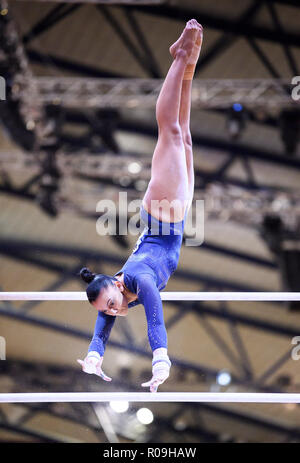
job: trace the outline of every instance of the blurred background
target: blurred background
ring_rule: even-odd
[[[119,270],[131,252],[137,237],[131,235],[99,236],[96,230],[98,200],[108,199],[118,202],[119,192],[128,192],[128,200],[142,199],[150,177],[151,160],[157,137],[155,105],[160,86],[172,61],[168,49],[180,35],[187,20],[194,17],[204,26],[204,42],[193,85],[191,126],[194,146],[195,199],[205,199],[205,242],[199,247],[182,246],[179,267],[166,286],[166,291],[300,291],[300,156],[299,141],[300,109],[296,85],[300,80],[300,8],[298,0],[229,0],[214,3],[208,0],[54,1],[0,0],[0,74],[6,82],[6,98],[0,101],[0,291],[84,291],[77,274],[83,265],[94,271],[112,275]],[[293,338],[300,335],[300,303],[212,302],[163,303],[172,367],[171,376],[159,391],[231,391],[300,392],[300,362],[292,359]],[[300,407],[294,404],[124,404],[121,410],[113,404],[20,404],[0,406],[0,442],[300,442]],[[118,318],[107,347],[102,368],[114,381],[107,384],[95,376],[83,373],[75,360],[86,356],[97,313],[89,304],[80,302],[0,303],[0,335],[6,339],[6,360],[0,362],[0,392],[111,391],[143,391],[140,384],[150,378],[152,355],[148,344],[146,320],[142,306],[134,307],[127,318]]]

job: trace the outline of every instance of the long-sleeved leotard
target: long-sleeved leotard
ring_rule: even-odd
[[[153,217],[141,206],[140,216],[141,220],[145,227],[136,244],[132,253],[121,270],[114,275],[124,273],[124,282],[126,286],[130,291],[138,296],[137,300],[131,302],[128,306],[129,308],[143,303],[147,320],[149,345],[150,344],[152,351],[158,348],[163,347],[167,348],[167,335],[164,323],[162,303],[159,291],[164,289],[171,275],[177,268],[183,236],[183,232],[185,219],[183,221],[175,223],[167,223],[159,221]],[[116,317],[99,312],[98,314],[93,337],[89,347],[89,351],[97,351],[102,357],[105,350],[106,344]]]

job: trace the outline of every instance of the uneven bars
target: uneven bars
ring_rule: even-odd
[[[210,300],[215,301],[300,301],[300,292],[162,292],[160,293],[162,301],[206,301]],[[85,292],[74,292],[0,292],[0,301],[50,301],[54,300],[59,301],[87,301],[87,297]]]
[[[116,401],[139,402],[207,402],[238,403],[300,403],[300,393],[234,393],[190,392],[160,392],[156,393],[144,392],[139,393],[129,392],[114,392],[110,393],[104,392],[77,392],[49,393],[0,393],[0,403],[18,403],[69,402],[105,402]]]

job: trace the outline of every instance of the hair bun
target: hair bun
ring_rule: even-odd
[[[97,274],[92,273],[88,268],[85,267],[81,269],[79,273],[80,277],[87,283],[91,283],[94,279],[96,275]]]

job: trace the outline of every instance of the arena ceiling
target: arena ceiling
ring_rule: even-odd
[[[113,5],[12,0],[8,2],[8,14],[17,34],[19,54],[10,57],[8,69],[0,58],[1,68],[21,89],[0,106],[3,129],[0,133],[0,251],[1,255],[0,284],[4,291],[83,290],[77,276],[80,266],[87,265],[99,272],[111,274],[116,272],[129,254],[136,240],[134,236],[99,237],[96,230],[96,203],[103,198],[117,199],[118,191],[128,191],[129,198],[141,198],[150,175],[149,168],[156,139],[156,129],[153,104],[147,107],[138,101],[143,91],[138,85],[127,106],[115,103],[104,107],[99,103],[84,107],[68,102],[64,93],[47,103],[38,94],[43,77],[57,95],[59,79],[74,78],[79,98],[83,79],[117,79],[118,85],[127,85],[128,79],[162,79],[171,61],[167,48],[178,38],[186,20],[194,17],[204,25],[205,38],[195,86],[209,79],[217,79],[220,86],[227,79],[256,79],[259,85],[266,79],[276,79],[285,90],[292,77],[299,74],[300,51],[299,12],[296,1],[229,1],[224,2],[172,1],[156,5]],[[195,155],[196,181],[195,198],[206,199],[205,242],[197,248],[183,246],[179,268],[168,284],[167,291],[227,290],[232,291],[274,291],[283,289],[283,261],[271,250],[264,226],[265,216],[280,216],[287,228],[285,239],[297,246],[299,233],[300,146],[288,153],[280,130],[283,110],[299,110],[293,102],[272,106],[254,101],[247,109],[246,125],[235,139],[230,134],[230,103],[219,105],[197,104],[197,94],[195,100],[191,123]],[[164,304],[173,369],[171,378],[160,390],[185,391],[222,390],[241,391],[257,390],[299,392],[300,378],[296,361],[291,358],[291,339],[300,333],[299,312],[291,310],[283,304],[233,303]],[[126,319],[118,320],[105,356],[104,369],[115,380],[109,386],[80,372],[75,360],[85,356],[96,314],[87,304],[48,303],[0,304],[0,325],[7,342],[7,360],[1,363],[0,391],[137,390],[150,373],[150,352],[146,337],[146,322],[140,306]],[[203,441],[300,441],[299,407],[284,405],[201,405],[192,408],[176,404],[153,406],[154,424],[145,430],[134,421],[134,407],[120,420],[104,407],[59,404],[45,407],[1,406],[0,440],[101,442],[114,441],[194,442]],[[231,371],[232,383],[226,388],[216,385],[216,374],[223,369]],[[13,97],[21,97],[24,110],[17,118]],[[21,86],[22,71],[32,79],[33,87]],[[130,174],[128,167],[133,161],[143,166],[139,172]],[[211,211],[208,206],[217,198],[221,206]],[[113,437],[107,430],[107,419],[115,431]],[[1,35],[2,46],[7,38]]]

